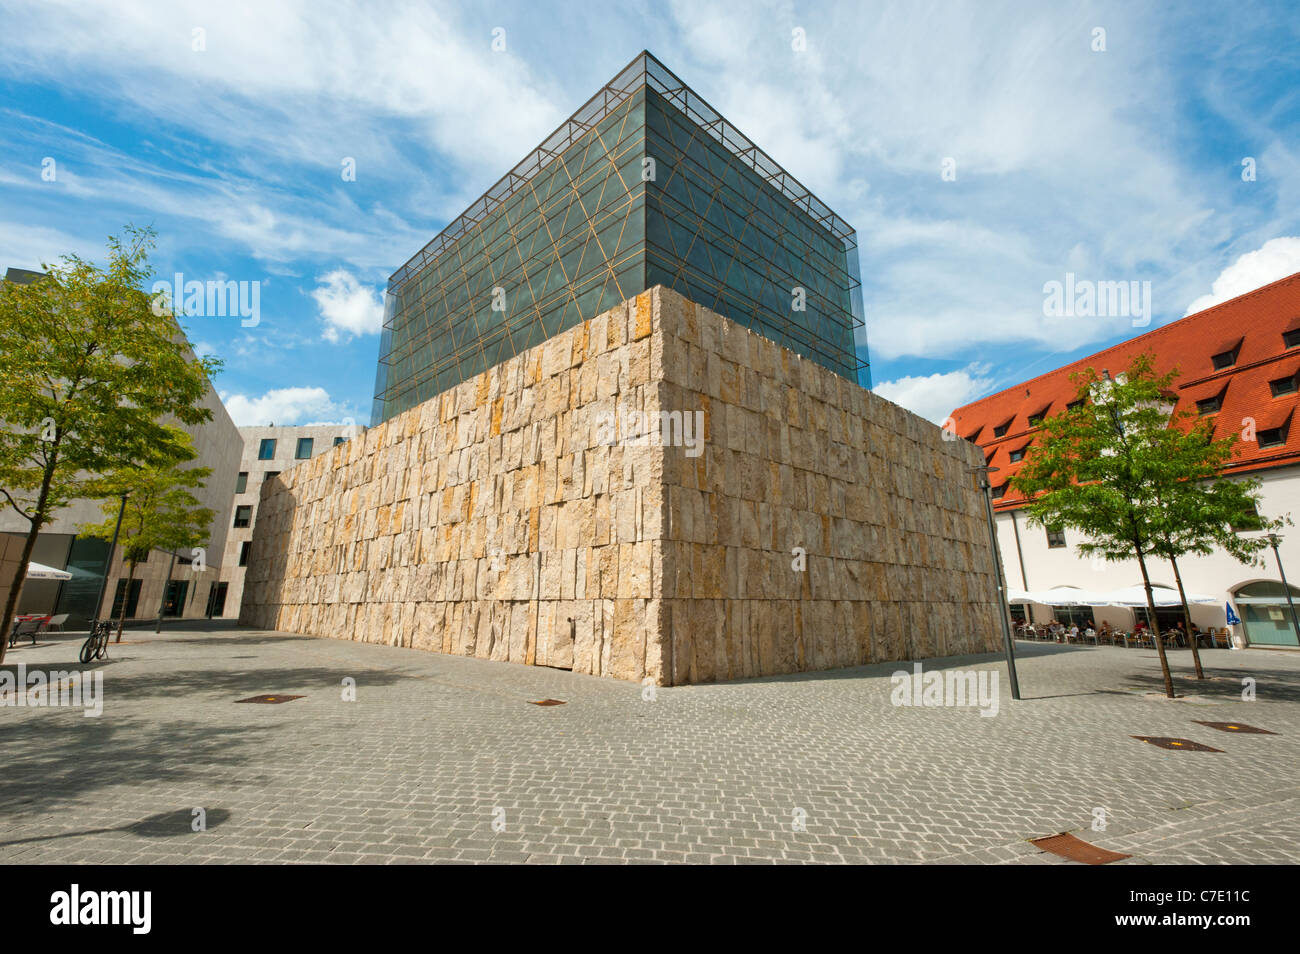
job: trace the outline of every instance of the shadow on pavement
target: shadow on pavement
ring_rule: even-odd
[[[194,817],[191,809],[182,809],[177,811],[157,814],[122,826],[72,831],[0,842],[0,847],[117,832],[132,834],[148,838],[169,838],[192,834]],[[228,810],[219,808],[205,810],[205,831],[215,828],[229,819],[231,814]]]

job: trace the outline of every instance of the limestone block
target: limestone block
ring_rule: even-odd
[[[981,495],[965,475],[980,453],[965,442],[944,442],[938,429],[762,337],[664,289],[655,288],[461,384],[333,451],[306,462],[264,488],[241,611],[243,619],[318,634],[566,668],[594,674],[677,683],[833,667],[938,652],[989,651],[997,645],[997,622]],[[705,415],[703,453],[688,457],[679,432],[665,447],[658,428],[660,410]],[[599,435],[598,423],[614,409],[648,415],[648,435]],[[790,565],[794,545],[808,549],[809,570],[797,574]]]

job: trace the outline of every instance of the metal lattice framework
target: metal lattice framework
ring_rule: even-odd
[[[791,201],[838,238],[856,243],[854,229],[716,111],[649,52],[643,51],[539,145],[390,277],[388,289],[395,292],[415,273],[426,267],[462,236],[492,214],[497,207],[587,133],[643,85],[656,90]]]
[[[853,332],[863,324],[855,235],[852,228],[647,52],[642,52],[541,144],[390,277],[372,417],[375,424],[657,283],[666,285],[868,387],[868,366],[854,354]],[[668,166],[663,180],[644,180],[639,165],[652,149]],[[810,308],[797,316],[778,297],[806,284]],[[509,295],[508,315],[486,304],[490,295]]]

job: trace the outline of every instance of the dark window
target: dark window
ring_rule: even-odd
[[[1221,410],[1222,402],[1222,395],[1214,395],[1214,396],[1196,401],[1197,413],[1202,416],[1212,414]]]
[[[1040,412],[1033,414],[1028,417],[1028,423],[1030,427],[1037,427],[1041,425],[1045,418],[1045,411],[1040,411]]]
[[[237,494],[246,492],[247,486],[248,472],[239,472],[238,474],[235,492]]]
[[[346,438],[341,436],[336,436],[333,440],[333,446],[337,446],[345,442]]]
[[[270,460],[274,458],[276,446],[276,439],[262,439],[260,444],[258,460]]]
[[[189,580],[170,580],[165,587],[163,616],[179,616],[183,615],[188,589]]]
[[[1284,426],[1257,431],[1257,440],[1259,448],[1266,448],[1282,446],[1286,443],[1287,437],[1287,430]]]
[[[1049,548],[1061,548],[1066,546],[1066,539],[1064,530],[1060,529],[1047,528],[1047,541]]]
[[[1231,529],[1235,532],[1257,531],[1263,529],[1262,520],[1259,515],[1256,507],[1252,504],[1250,513],[1243,518],[1240,522],[1232,524]]]
[[[1219,370],[1233,366],[1236,362],[1237,358],[1237,349],[1232,349],[1212,356],[1212,363],[1215,370]]]
[[[995,427],[993,433],[995,438],[1002,438],[1007,432],[1012,421],[1008,420],[1008,421]]]
[[[1085,401],[1082,399],[1067,403],[1067,410],[1074,410],[1083,407],[1085,402]]]
[[[137,606],[143,582],[139,579],[133,579],[131,583],[129,598],[126,602],[126,618],[135,618],[137,611]],[[127,579],[119,579],[117,582],[111,614],[112,618],[116,619],[122,617],[123,599],[125,594]]]
[[[245,567],[248,565],[248,560],[251,543],[250,541],[246,541],[241,544],[238,562],[238,566]]]
[[[296,451],[296,459],[306,459],[312,456],[313,438],[299,438],[297,442]]]
[[[992,488],[992,499],[1000,499],[1005,495],[1007,488],[1007,483],[1002,484]]]
[[[224,606],[228,590],[228,583],[222,582],[216,584],[210,589],[207,610],[207,616],[221,616],[224,611]]]
[[[1020,462],[1024,457],[1029,445],[1027,444],[1019,448],[1010,452],[1009,457],[1010,462]]]
[[[235,509],[233,528],[246,528],[250,526],[252,514],[252,507],[248,505],[239,505]]]
[[[268,481],[278,477],[281,472],[277,471],[267,471],[265,475],[264,481]]]
[[[1274,397],[1294,393],[1298,390],[1298,378],[1300,378],[1300,374],[1294,374],[1289,377],[1270,381],[1269,386]]]
[[[1284,348],[1288,349],[1295,347],[1300,346],[1300,327],[1283,333]]]

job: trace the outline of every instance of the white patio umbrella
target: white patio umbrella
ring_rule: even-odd
[[[1106,601],[1103,594],[1098,593],[1071,586],[1063,586],[1045,590],[1022,592],[1022,600],[1012,600],[1012,602],[1032,602],[1046,605],[1063,606],[1085,606],[1104,605]]]
[[[29,562],[25,580],[72,580],[72,574],[66,571],[57,569],[35,562]]]
[[[1144,586],[1131,586],[1103,594],[1102,604],[1129,607],[1146,607],[1147,601]],[[1157,607],[1175,607],[1183,605],[1176,588],[1152,585],[1153,604]],[[1189,604],[1218,604],[1218,598],[1188,592],[1187,599]]]

